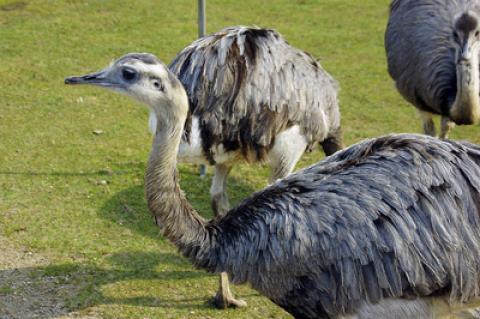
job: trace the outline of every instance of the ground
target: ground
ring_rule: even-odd
[[[132,51],[152,52],[166,62],[196,37],[196,2],[189,0],[90,1],[86,0],[0,0],[0,318],[286,318],[290,316],[246,285],[233,287],[235,294],[249,303],[247,309],[222,311],[214,309],[209,302],[217,287],[217,277],[195,269],[160,235],[147,210],[143,190],[143,177],[151,140],[147,127],[148,110],[123,96],[90,87],[65,87],[63,77],[97,70],[115,58]],[[207,0],[207,31],[214,31],[229,25],[245,24],[276,28],[291,44],[312,53],[339,82],[344,137],[347,145],[365,138],[395,132],[420,132],[420,121],[413,108],[400,97],[386,71],[383,37],[389,0],[282,0],[262,1]],[[211,175],[201,179],[196,166],[184,165],[180,167],[182,187],[193,204],[206,218],[211,216],[208,191]],[[234,203],[266,185],[268,171],[261,167],[240,166],[234,169],[228,187]],[[451,137],[480,143],[480,128],[471,126],[455,128]],[[317,150],[304,156],[298,168],[320,160],[324,154]]]
[[[27,249],[15,246],[6,238],[1,235],[0,240],[0,279],[1,286],[0,289],[0,314],[1,318],[22,318],[26,319],[33,318],[95,318],[88,316],[82,316],[78,317],[71,313],[66,304],[66,300],[78,291],[77,287],[65,280],[65,276],[48,276],[46,275],[38,276],[36,269],[47,266],[49,262],[48,258],[41,254],[33,253]]]

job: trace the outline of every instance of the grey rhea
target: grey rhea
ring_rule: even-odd
[[[435,130],[432,115],[437,114],[442,116],[440,138],[446,138],[451,128],[456,124],[477,124],[480,120],[479,87],[480,87],[479,72],[480,25],[479,21],[480,5],[479,0],[393,0],[390,9],[390,16],[385,35],[385,45],[387,56],[389,73],[395,81],[397,88],[404,98],[415,106],[420,112],[423,121],[424,133],[435,136]]]
[[[293,169],[303,153],[320,142],[327,156],[341,149],[340,115],[336,82],[311,55],[289,45],[280,34],[273,30],[251,27],[238,26],[227,28],[213,34],[198,39],[184,49],[174,58],[169,67],[186,89],[190,106],[179,151],[179,161],[215,165],[215,172],[210,191],[214,215],[226,214],[230,207],[226,190],[226,181],[232,166],[240,161],[251,163],[266,162],[271,167],[270,182],[288,175]],[[217,307],[245,304],[235,300],[229,291],[227,278],[221,278],[221,286],[216,298]],[[156,116],[152,113],[150,119],[151,132],[156,132]]]
[[[312,56],[291,46],[274,30],[239,26],[228,28],[195,41],[180,52],[171,63],[169,67],[183,85],[189,97],[190,105],[180,149],[179,160],[190,162],[206,162],[217,166],[216,173],[222,177],[214,179],[218,186],[212,185],[213,208],[215,212],[224,213],[229,209],[224,186],[224,181],[233,163],[240,159],[249,162],[269,162],[271,169],[271,182],[290,173],[303,152],[312,148],[316,143],[321,142],[326,154],[330,155],[341,148],[340,115],[337,97],[337,84]],[[152,112],[150,122],[151,130],[155,132],[156,118]]]
[[[149,54],[128,54],[100,72],[65,79],[67,84],[92,84],[123,92],[148,105],[157,117],[157,126],[146,174],[145,185],[148,207],[165,234],[195,266],[215,273],[226,272],[234,283],[248,283],[297,318],[436,318],[462,311],[478,301],[480,273],[480,147],[464,142],[444,141],[423,135],[392,135],[364,141],[338,152],[318,163],[292,174],[253,194],[225,215],[206,222],[190,205],[178,185],[177,157],[189,108],[188,97],[182,85],[165,65]]]

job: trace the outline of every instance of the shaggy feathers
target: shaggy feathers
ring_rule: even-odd
[[[453,27],[455,19],[461,14],[468,10],[480,13],[479,2],[474,0],[394,0],[391,5],[389,22],[385,36],[385,45],[387,53],[388,69],[391,76],[396,82],[397,88],[405,99],[423,111],[449,116],[449,112],[457,93],[455,57],[455,49],[456,45],[453,38]],[[461,20],[467,29],[471,29],[471,21]]]
[[[194,42],[179,53],[169,67],[177,76],[184,86],[190,99],[190,115],[186,125],[187,137],[192,115],[199,116],[204,153],[213,165],[213,148],[222,143],[227,151],[240,149],[248,161],[262,160],[273,144],[277,134],[291,126],[298,124],[310,147],[315,143],[339,134],[340,118],[337,97],[337,84],[329,74],[308,54],[292,47],[276,32],[271,30],[243,27],[231,27],[202,38]]]
[[[445,142],[428,137],[413,135],[393,135],[361,142],[308,168],[293,174],[249,198],[222,218],[218,218],[207,224],[208,238],[213,239],[212,250],[203,250],[199,255],[186,253],[196,265],[214,272],[227,271],[235,283],[250,282],[253,287],[299,318],[333,318],[344,313],[353,313],[365,302],[376,303],[384,298],[425,296],[449,293],[452,300],[465,302],[479,295],[480,253],[480,148],[464,142]]]

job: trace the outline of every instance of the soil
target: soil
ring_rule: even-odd
[[[87,316],[83,316],[69,310],[65,303],[68,298],[76,293],[76,287],[61,278],[57,276],[53,277],[39,275],[39,271],[44,267],[49,265],[49,258],[14,245],[6,238],[0,234],[0,319],[29,319],[36,318],[49,319],[72,318],[95,319],[98,317]]]

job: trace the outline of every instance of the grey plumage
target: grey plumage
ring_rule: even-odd
[[[191,207],[179,187],[176,173],[177,155],[189,106],[187,95],[181,86],[170,82],[167,67],[159,63],[150,69],[136,58],[114,64],[100,73],[66,79],[69,84],[93,84],[122,91],[149,104],[159,121],[148,164],[145,183],[148,207],[165,234],[194,265],[212,272],[227,272],[234,283],[249,282],[253,287],[298,318],[374,318],[434,318],[438,299],[463,303],[479,300],[480,248],[480,147],[466,142],[442,141],[427,136],[399,134],[363,141],[289,176],[254,194],[223,216],[206,221]],[[124,67],[135,73],[135,80],[118,77]],[[165,85],[161,91],[153,84],[159,77]]]
[[[348,148],[253,195],[226,215],[207,224],[206,229],[209,238],[214,238],[214,249],[208,250],[182,250],[198,266],[213,271],[227,271],[235,283],[247,282],[298,318],[334,318],[345,313],[354,313],[364,302],[375,303],[385,298],[411,298],[449,293],[452,300],[468,301],[479,295],[480,253],[480,147],[464,142],[443,142],[427,137],[412,135],[395,135],[365,141]]]
[[[294,125],[300,125],[302,134],[306,137],[309,149],[316,143],[335,138],[337,146],[326,151],[328,155],[336,151],[341,143],[340,136],[340,115],[337,97],[337,84],[312,56],[291,46],[274,30],[239,26],[230,27],[195,41],[180,52],[171,63],[169,67],[175,73],[186,89],[190,102],[190,114],[187,120],[187,138],[191,116],[199,116],[204,153],[213,165],[213,153],[215,147],[221,144],[229,151],[240,149],[247,161],[263,160],[280,132]]]
[[[453,110],[459,90],[457,71],[461,61],[463,36],[478,29],[477,23],[480,10],[480,3],[476,0],[394,0],[391,4],[389,21],[385,35],[385,45],[387,56],[389,73],[395,81],[398,89],[404,98],[421,111],[441,115],[447,120],[460,124],[471,124],[478,121],[479,107],[477,101],[472,108],[464,101],[458,101],[458,107],[465,109],[461,112]],[[478,75],[478,65],[471,65],[472,70],[469,69],[469,73]],[[433,127],[426,127],[425,131],[429,134],[434,134]],[[478,49],[473,49],[473,54],[477,55],[474,61],[478,61]],[[475,39],[470,42],[479,41],[476,34]],[[478,88],[474,88],[478,97]],[[433,122],[425,126],[432,126]]]
[[[196,266],[214,272],[226,271],[235,283],[248,283],[298,318],[336,318],[341,315],[354,313],[365,303],[374,304],[384,299],[449,295],[452,301],[467,302],[479,295],[480,253],[479,219],[480,207],[480,148],[469,143],[445,141],[414,135],[397,135],[364,141],[336,154],[317,164],[294,174],[253,195],[223,217],[204,224],[201,234],[192,242],[185,244],[175,236],[171,237]],[[403,318],[421,318],[417,313]]]

